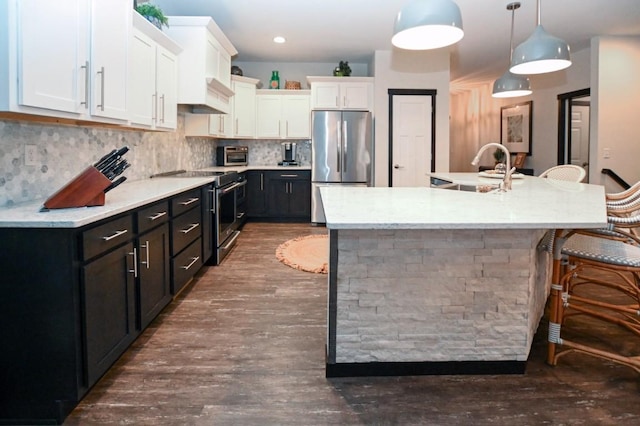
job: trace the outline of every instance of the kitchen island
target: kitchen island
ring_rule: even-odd
[[[532,341],[542,315],[549,289],[549,255],[536,247],[546,230],[558,228],[598,228],[606,225],[605,193],[602,186],[556,181],[534,177],[522,176],[513,182],[513,190],[505,193],[495,192],[484,193],[423,187],[405,188],[385,188],[329,187],[321,190],[330,237],[330,261],[326,373],[328,377],[374,375],[523,373]],[[437,173],[430,177],[453,188],[495,184],[496,179],[478,177],[477,173]]]

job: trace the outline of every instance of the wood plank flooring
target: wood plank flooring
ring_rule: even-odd
[[[525,375],[502,376],[432,376],[328,379],[324,377],[327,294],[326,276],[293,270],[275,259],[275,249],[282,242],[301,235],[324,233],[326,229],[303,224],[277,224],[247,223],[237,246],[221,266],[204,268],[187,290],[171,303],[93,389],[67,419],[65,425],[490,425],[640,425],[640,375],[628,368],[584,355],[567,354],[555,368],[545,364],[547,327],[544,319],[536,336]],[[619,335],[619,344],[629,345],[628,335]]]

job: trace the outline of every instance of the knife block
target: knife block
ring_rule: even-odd
[[[104,190],[111,184],[110,180],[94,167],[90,166],[45,201],[44,207],[48,209],[94,206],[101,206],[105,204],[105,195]]]

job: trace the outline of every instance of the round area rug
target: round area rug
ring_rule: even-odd
[[[289,240],[280,245],[276,250],[276,256],[278,260],[292,268],[308,272],[327,274],[328,270],[329,240],[327,235],[308,235]]]

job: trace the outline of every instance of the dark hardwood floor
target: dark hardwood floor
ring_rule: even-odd
[[[325,233],[326,229],[303,224],[273,224],[247,223],[240,237],[239,244],[221,266],[204,268],[193,283],[170,304],[92,390],[66,421],[65,425],[427,425],[640,425],[640,375],[631,369],[584,355],[568,354],[554,367],[546,365],[546,320],[541,322],[524,375],[488,376],[429,376],[327,379],[324,375],[327,295],[326,276],[297,271],[277,262],[275,248],[288,239],[311,233]],[[618,344],[639,346],[627,335],[614,333]]]

